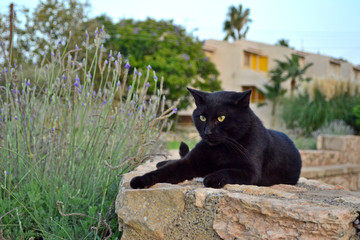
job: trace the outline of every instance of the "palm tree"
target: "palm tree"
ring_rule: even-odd
[[[284,96],[287,91],[287,89],[281,87],[281,84],[287,80],[283,75],[282,63],[278,64],[278,66],[274,69],[269,72],[270,82],[264,85],[265,91],[258,89],[260,93],[264,95],[266,99],[272,102],[271,117],[271,126],[274,127],[275,123],[275,119],[276,111],[277,107],[280,102],[282,97]],[[262,106],[266,104],[267,103],[262,103],[258,106]]]
[[[227,15],[228,17],[226,21],[224,23],[224,30],[226,33],[224,40],[228,41],[230,37],[234,40],[239,40],[246,37],[247,31],[248,33],[249,28],[248,24],[252,22],[253,21],[249,18],[250,12],[250,11],[247,7],[243,12],[243,6],[240,4],[237,9],[235,6],[231,6]],[[245,28],[243,27],[246,27],[244,31],[241,31]]]
[[[294,54],[290,56],[292,57],[291,58],[286,56],[286,61],[283,61],[275,60],[278,64],[278,65],[282,70],[285,75],[285,80],[291,79],[291,83],[290,93],[291,98],[293,98],[293,95],[296,88],[296,84],[297,80],[302,81],[308,81],[311,79],[309,78],[304,78],[303,76],[309,67],[313,65],[313,63],[310,63],[306,65],[302,68],[299,63],[299,56]]]

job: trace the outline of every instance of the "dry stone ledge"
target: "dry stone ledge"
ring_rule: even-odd
[[[131,189],[129,182],[133,177],[155,169],[157,158],[141,166],[134,171],[124,175],[116,201],[116,211],[119,221],[119,227],[123,234],[122,239],[128,240],[165,239],[173,240],[254,239],[360,239],[360,193],[347,191],[343,187],[330,185],[313,180],[302,178],[296,186],[286,185],[277,185],[270,187],[263,187],[244,185],[227,185],[222,189],[205,188],[200,180],[186,181],[177,185],[161,183],[147,189]]]

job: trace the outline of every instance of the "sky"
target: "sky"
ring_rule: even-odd
[[[150,17],[158,20],[162,19],[167,20],[173,19],[175,24],[183,26],[187,31],[202,40],[211,39],[223,40],[225,34],[222,30],[229,6],[242,4],[244,8],[249,8],[252,21],[246,39],[253,41],[274,44],[280,39],[289,39],[289,44],[297,50],[314,53],[318,53],[336,58],[343,58],[356,65],[360,65],[360,0],[244,0],[240,1],[230,0],[181,0],[175,1],[163,0],[90,0],[91,8],[88,16],[93,17],[103,14],[111,17],[115,22],[123,18],[131,18],[137,20],[143,20]],[[19,6],[25,6],[31,9],[35,8],[40,0],[0,0],[0,13],[7,13],[10,1]]]

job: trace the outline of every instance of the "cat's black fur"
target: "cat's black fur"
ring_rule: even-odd
[[[160,182],[172,183],[174,184],[197,177],[204,177],[204,183],[205,187],[221,188],[226,184],[243,184],[265,186],[277,184],[290,184],[295,185],[298,181],[302,164],[299,152],[291,140],[284,134],[280,132],[266,129],[258,118],[249,107],[251,91],[241,92],[229,92],[225,91],[208,93],[188,88],[193,96],[197,107],[193,113],[193,120],[202,139],[190,152],[186,144],[181,144],[180,149],[181,160],[166,161],[159,163],[156,170],[132,179],[130,184],[132,188],[146,188]],[[225,116],[224,120],[220,122],[218,116]]]

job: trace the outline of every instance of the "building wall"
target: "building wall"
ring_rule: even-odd
[[[334,77],[338,79],[350,80],[355,81],[355,76],[360,77],[360,67],[355,66],[350,63],[346,62],[323,55],[297,51],[287,47],[278,46],[245,40],[241,40],[229,43],[230,42],[215,40],[207,40],[202,48],[206,54],[216,66],[220,74],[219,78],[222,82],[222,86],[223,90],[232,91],[243,91],[245,87],[254,86],[258,89],[263,89],[263,85],[268,82],[268,72],[276,66],[275,60],[286,60],[286,56],[290,57],[293,54],[299,55],[303,60],[302,64],[314,63],[307,71],[305,77]],[[271,107],[271,102],[264,107],[257,107],[257,103],[252,103],[251,107],[263,122],[265,126],[270,127],[271,117],[270,111]],[[258,56],[257,64],[258,68],[254,70],[255,62],[248,59],[247,54],[252,54]],[[284,83],[284,87],[290,89],[290,80]],[[264,63],[264,59],[267,59],[267,64]]]

